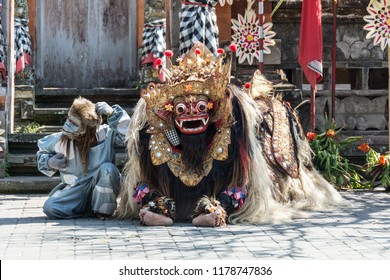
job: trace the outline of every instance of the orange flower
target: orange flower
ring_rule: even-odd
[[[209,110],[213,109],[214,105],[215,104],[211,101],[209,101],[207,106]]]
[[[311,142],[314,140],[317,135],[315,134],[317,133],[309,132],[307,134],[308,141]]]
[[[378,161],[378,165],[380,166],[384,166],[387,162],[388,161],[386,157],[383,155],[381,155]]]
[[[367,143],[362,143],[359,147],[358,145],[358,149],[365,153],[369,152],[371,149]]]
[[[186,86],[185,84],[185,91],[187,91],[187,92],[192,90],[192,85],[191,84],[187,84]]]
[[[327,138],[332,137],[332,139],[335,135],[335,134],[334,130],[330,129],[326,132],[326,135],[325,135]]]

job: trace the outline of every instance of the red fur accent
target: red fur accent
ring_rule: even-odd
[[[220,127],[222,123],[222,119],[219,119],[216,123],[215,125],[217,129],[218,128]]]
[[[248,154],[243,144],[241,139],[238,140],[239,148],[240,158],[244,172],[245,179],[244,181],[244,185],[248,185],[247,184],[249,180],[248,177],[248,163],[249,159]]]

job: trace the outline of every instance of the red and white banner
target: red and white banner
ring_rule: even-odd
[[[301,66],[310,85],[316,90],[316,84],[321,81],[323,76],[322,55],[322,11],[321,0],[303,0],[302,5],[302,11],[300,31],[299,52],[298,61]]]

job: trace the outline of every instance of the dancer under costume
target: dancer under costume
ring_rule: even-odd
[[[250,90],[241,89],[230,83],[230,62],[224,64],[225,52],[218,49],[219,56],[215,57],[202,43],[196,43],[186,56],[179,59],[179,66],[172,65],[170,71],[162,69],[168,79],[165,84],[151,84],[141,93],[142,97],[135,108],[128,132],[128,159],[124,171],[125,179],[116,216],[120,218],[140,218],[142,225],[170,225],[175,221],[191,221],[196,226],[222,226],[227,223],[251,223],[284,222],[304,215],[302,209],[324,209],[343,204],[342,196],[312,167],[310,147],[303,134],[297,117],[292,109],[281,101],[267,95],[272,87],[259,72],[255,73]]]
[[[52,190],[43,207],[43,211],[48,217],[53,219],[70,218],[93,214],[99,218],[105,218],[111,216],[117,207],[117,196],[119,192],[121,180],[120,172],[115,165],[115,154],[114,147],[115,143],[124,143],[130,118],[126,112],[118,105],[110,106],[105,102],[99,102],[95,104],[84,98],[80,97],[75,99],[69,111],[68,117],[61,132],[46,136],[38,141],[39,150],[37,154],[38,170],[48,176],[52,176],[59,170],[61,177],[61,183]],[[107,115],[107,124],[101,124],[103,115]]]

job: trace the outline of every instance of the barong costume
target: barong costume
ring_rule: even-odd
[[[174,221],[190,220],[201,214],[220,212],[220,218],[214,226],[222,226],[227,223],[250,223],[283,222],[306,215],[302,210],[315,209],[326,209],[344,204],[342,197],[312,166],[310,149],[294,110],[287,104],[269,95],[271,84],[257,71],[253,77],[250,90],[240,88],[230,83],[231,62],[223,63],[226,55],[221,49],[217,58],[202,43],[196,43],[190,51],[169,69],[162,69],[168,80],[163,84],[150,83],[142,93],[131,120],[127,142],[128,160],[124,169],[125,180],[120,195],[120,202],[116,215],[120,218],[136,218],[141,208],[169,217]]]

